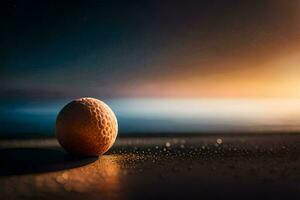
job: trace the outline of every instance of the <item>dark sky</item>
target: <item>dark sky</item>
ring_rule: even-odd
[[[296,92],[300,90],[300,62],[299,58],[300,46],[300,1],[273,0],[241,1],[234,0],[222,1],[113,1],[41,1],[29,0],[27,1],[1,1],[0,62],[0,94],[2,98],[88,96],[111,97],[258,97],[300,97]]]

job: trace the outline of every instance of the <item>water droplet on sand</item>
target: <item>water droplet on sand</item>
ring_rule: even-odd
[[[166,142],[165,146],[168,147],[172,146],[171,145],[171,143],[170,142]]]
[[[222,139],[218,138],[216,141],[218,145],[219,143],[219,145],[223,143]]]

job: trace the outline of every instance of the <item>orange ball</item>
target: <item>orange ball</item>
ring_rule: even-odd
[[[116,139],[118,130],[118,126],[116,117],[112,110],[103,102],[97,99],[93,98],[81,98],[73,101],[66,105],[59,113],[56,122],[56,135],[59,142],[64,149],[68,152],[72,154],[80,155],[85,156],[97,156],[102,154],[106,152],[114,143]]]

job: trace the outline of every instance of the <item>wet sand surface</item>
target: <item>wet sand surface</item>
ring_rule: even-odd
[[[300,199],[300,135],[296,134],[248,135],[225,135],[173,137],[120,137],[112,149],[104,155],[98,158],[80,158],[70,156],[60,148],[55,139],[13,140],[1,140],[0,145],[0,199],[214,199],[218,198],[227,199]]]

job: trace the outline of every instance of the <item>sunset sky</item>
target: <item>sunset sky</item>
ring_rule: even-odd
[[[73,99],[86,96],[94,97],[104,100],[112,107],[118,117],[121,133],[178,132],[241,131],[300,131],[300,1],[272,0],[258,0],[240,1],[236,0],[172,1],[101,1],[93,0],[68,3],[67,1],[9,0],[1,2],[0,61],[0,136],[21,133],[23,137],[28,133],[40,133],[53,135],[56,115],[65,104]]]
[[[0,34],[1,40],[0,73],[1,97],[10,98],[90,96],[109,97],[158,97],[203,98],[207,97],[218,98],[263,98],[267,97],[286,98],[300,98],[300,91],[300,5],[299,1],[274,0],[270,1],[174,1],[145,1],[141,2],[123,1],[81,1],[71,4],[64,2],[34,1],[7,1],[4,6],[2,30]]]

